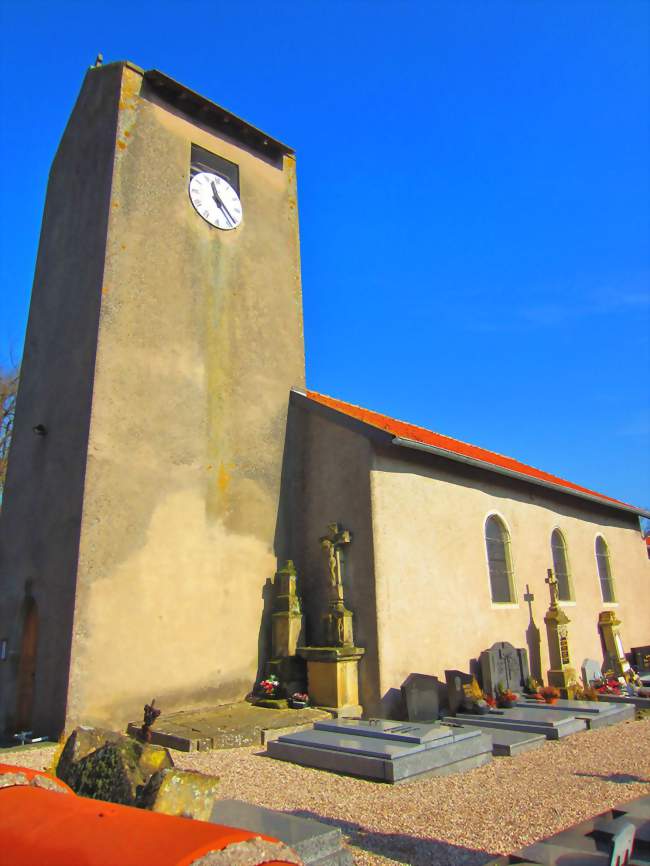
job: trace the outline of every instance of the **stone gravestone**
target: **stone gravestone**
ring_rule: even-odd
[[[466,697],[462,687],[465,685],[470,685],[474,678],[472,675],[458,670],[446,670],[445,675],[450,714],[454,715],[461,709]]]
[[[445,688],[442,682],[435,676],[413,673],[407,677],[400,689],[406,706],[408,720],[412,722],[430,722],[437,721],[439,717],[441,700],[441,694]]]
[[[482,652],[479,658],[484,691],[489,694],[494,694],[498,683],[502,683],[505,688],[515,691],[521,690],[530,674],[527,652],[525,648],[516,648],[508,642],[497,642],[489,649]]]
[[[586,658],[583,662],[581,667],[582,677],[585,688],[588,688],[594,680],[598,680],[602,679],[602,673],[600,664],[596,661],[592,659]]]

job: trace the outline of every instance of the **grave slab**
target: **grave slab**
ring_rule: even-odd
[[[541,747],[546,741],[546,736],[542,734],[496,728],[490,728],[493,745],[492,752],[494,756],[505,757],[511,757]],[[481,728],[463,722],[462,729],[467,730],[481,730]]]
[[[650,795],[635,799],[619,805],[615,807],[614,811],[618,814],[627,814],[632,816],[636,816],[650,820]]]
[[[609,853],[598,850],[595,844],[591,845],[586,843],[587,849],[558,844],[551,844],[547,842],[539,842],[517,851],[517,859],[521,858],[545,866],[611,866],[611,861]]]
[[[458,713],[454,718],[444,718],[443,722],[450,722],[457,721],[479,727],[489,729],[498,728],[543,734],[547,739],[557,739],[586,729],[586,722],[582,719],[578,719],[572,713],[564,711],[543,711],[531,709],[527,707],[515,707],[511,709],[503,709],[491,710],[488,714],[480,715]]]
[[[578,701],[559,698],[555,704],[547,704],[523,699],[516,702],[515,706],[528,708],[532,710],[545,711],[571,712],[577,718],[585,720],[589,729],[595,729],[618,723],[619,722],[634,719],[635,711],[633,705],[616,705],[591,701]]]
[[[403,781],[425,774],[441,775],[480,766],[492,759],[492,739],[488,731],[472,731],[440,725],[413,725],[390,720],[379,720],[380,725],[341,719],[322,723],[326,726],[283,736],[268,744],[268,756],[326,770],[393,783]],[[403,731],[406,727],[416,731]]]
[[[637,696],[625,695],[601,694],[599,697],[599,701],[616,704],[628,704],[640,709],[650,709],[650,698]]]
[[[357,735],[408,743],[424,743],[450,737],[450,730],[448,726],[437,724],[421,724],[406,722],[400,722],[382,719],[360,720],[338,719],[320,721],[313,725],[315,730],[328,731],[338,733],[348,733],[353,732]]]
[[[307,866],[352,866],[353,860],[350,852],[342,849],[342,835],[340,829],[315,820],[287,814],[279,811],[253,805],[240,800],[227,799],[215,801],[209,822],[246,830],[279,839],[295,851]]]

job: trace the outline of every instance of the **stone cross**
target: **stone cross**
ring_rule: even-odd
[[[327,551],[330,583],[335,593],[335,601],[342,603],[343,599],[342,566],[341,559],[341,550],[344,545],[351,543],[351,533],[347,530],[342,529],[338,523],[328,524],[329,534],[320,538],[321,546]]]
[[[547,569],[547,577],[545,581],[549,586],[551,601],[551,608],[556,609],[558,606],[559,599],[558,582],[554,574],[553,569]]]

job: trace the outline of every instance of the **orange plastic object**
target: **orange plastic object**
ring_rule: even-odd
[[[232,843],[254,838],[256,834],[215,824],[161,814],[77,796],[71,796],[27,786],[14,786],[0,789],[0,863],[14,866],[147,866],[188,866],[201,856],[212,850],[220,850]],[[265,861],[265,866],[293,866],[283,860]]]
[[[0,776],[6,773],[19,773],[25,776],[30,780],[37,776],[44,776],[61,788],[72,794],[74,794],[73,790],[63,781],[57,777],[46,772],[28,768],[4,764],[0,763]]]

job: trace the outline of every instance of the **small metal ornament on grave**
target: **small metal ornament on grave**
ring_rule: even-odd
[[[161,710],[155,707],[155,699],[152,699],[151,704],[144,705],[143,724],[140,730],[140,739],[144,742],[151,742],[152,735],[151,732],[151,728],[161,714]]]

